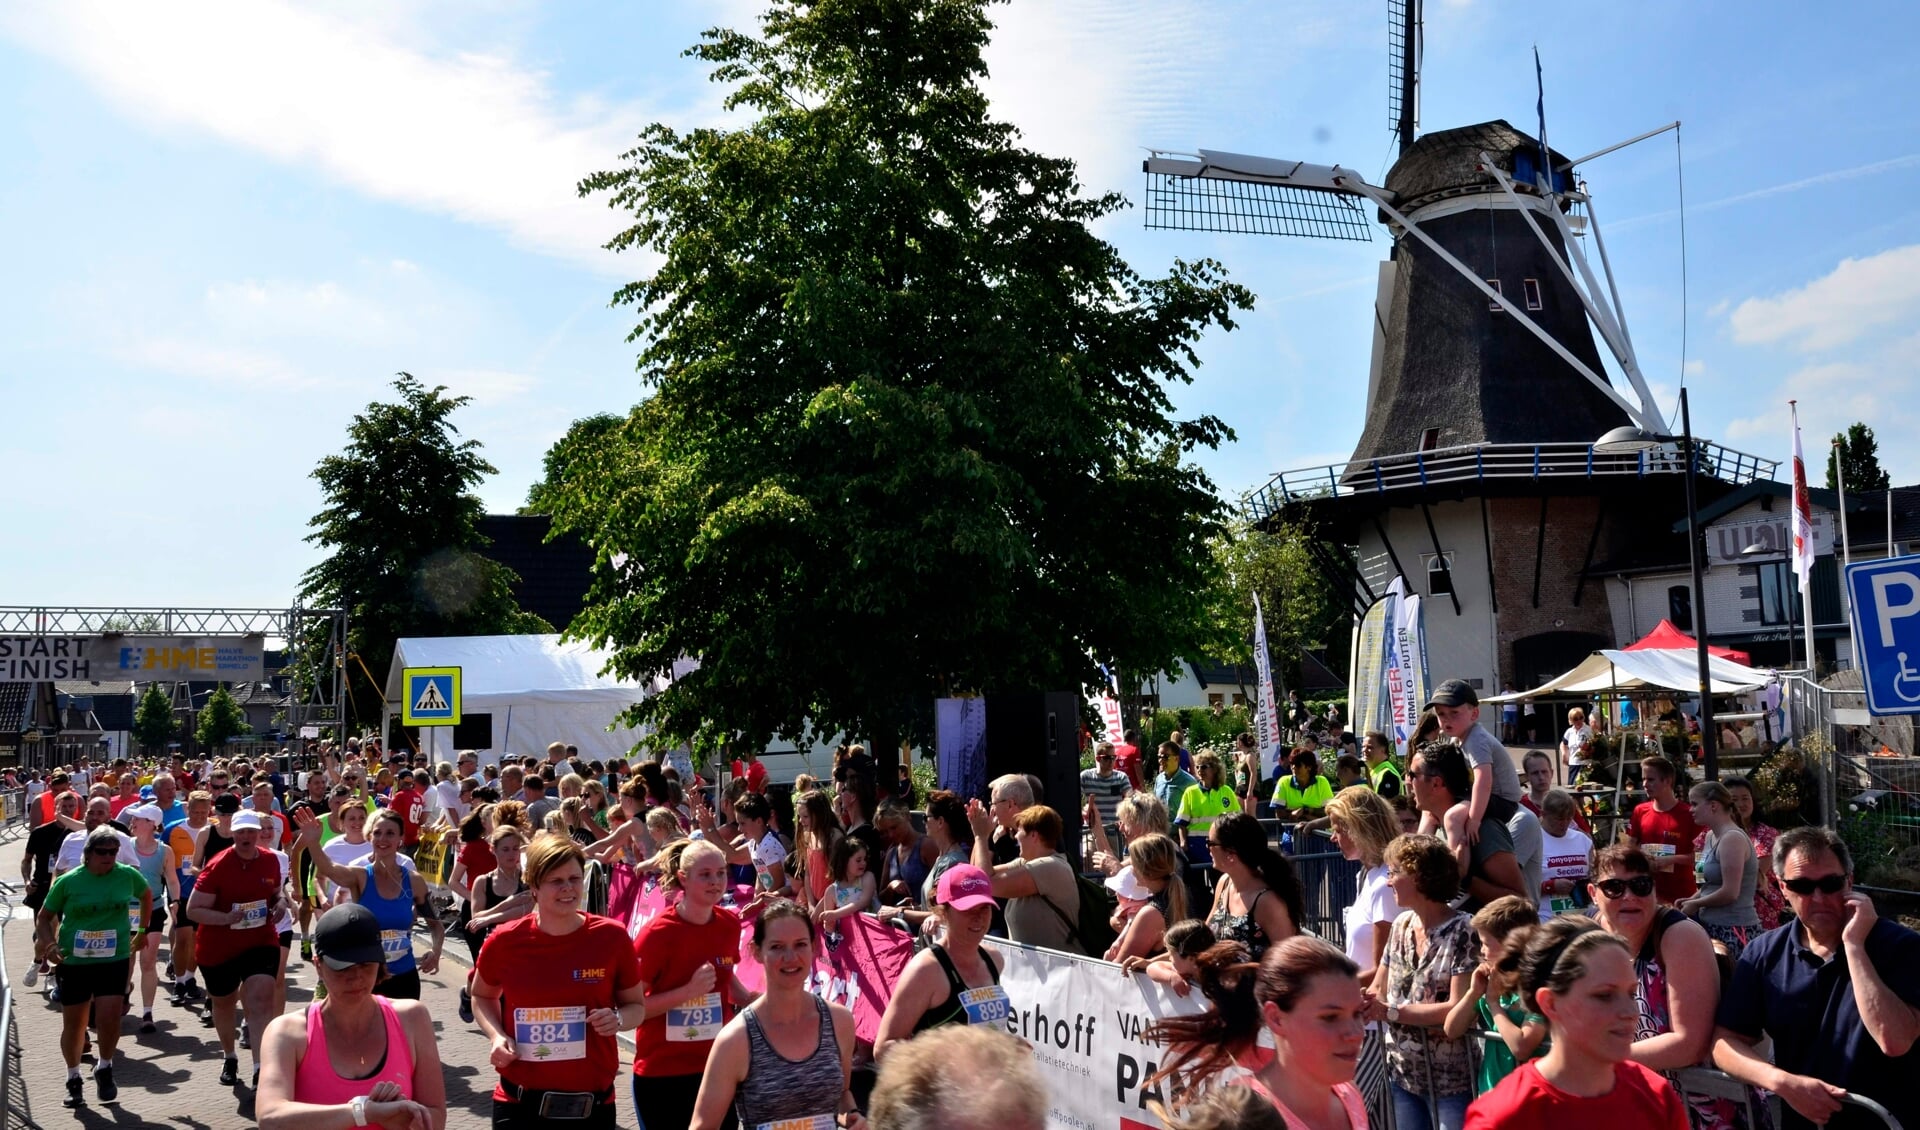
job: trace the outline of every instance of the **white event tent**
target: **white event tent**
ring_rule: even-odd
[[[645,733],[633,728],[607,728],[622,710],[665,687],[665,680],[640,683],[602,674],[609,654],[578,641],[564,642],[558,634],[404,638],[397,641],[385,688],[388,717],[400,714],[404,668],[460,667],[463,717],[470,723],[476,715],[491,715],[491,743],[477,749],[484,763],[494,763],[503,755],[543,755],[550,741],[563,741],[578,747],[583,758],[604,760],[626,757]],[[422,728],[422,748],[436,760],[450,760],[453,747],[452,728]],[[695,665],[690,660],[674,672],[676,676]]]
[[[1691,650],[1657,649],[1639,650],[1599,649],[1572,669],[1534,689],[1481,698],[1494,703],[1527,699],[1551,694],[1570,695],[1594,695],[1653,688],[1697,694],[1700,690],[1697,652]],[[1730,695],[1754,691],[1775,681],[1772,671],[1758,669],[1710,654],[1708,671],[1711,694]]]

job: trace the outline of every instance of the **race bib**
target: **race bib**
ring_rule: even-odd
[[[834,1130],[836,1119],[834,1114],[818,1114],[813,1116],[784,1119],[756,1124],[753,1130]]]
[[[112,959],[117,956],[118,930],[79,930],[74,933],[73,944],[73,958],[78,959],[90,959],[99,960]]]
[[[384,929],[381,932],[381,946],[384,959],[388,965],[393,965],[408,956],[411,950],[411,938],[408,931]]]
[[[267,900],[256,900],[234,904],[233,909],[239,913],[239,917],[233,924],[233,929],[248,929],[264,927],[268,923]]]
[[[1554,896],[1549,901],[1551,913],[1556,916],[1573,912],[1577,909],[1574,899],[1570,896]]]
[[[711,992],[669,1010],[666,1019],[666,1036],[669,1042],[706,1042],[716,1038],[724,1023],[719,992]]]
[[[959,1001],[967,1016],[969,1024],[1002,1024],[1010,1014],[1010,1000],[1004,988],[997,985],[964,990],[959,996]]]
[[[140,903],[136,901],[128,903],[130,931],[136,934],[144,928],[145,923],[140,914]]]
[[[516,1008],[513,1014],[514,1035],[518,1058],[532,1062],[553,1062],[584,1059],[586,1054],[587,1009],[583,1006]]]

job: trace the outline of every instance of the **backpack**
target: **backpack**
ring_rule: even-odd
[[[1117,908],[1116,896],[1103,884],[1075,872],[1075,881],[1079,897],[1079,911],[1077,920],[1071,919],[1051,899],[1042,894],[1038,896],[1067,925],[1069,941],[1081,947],[1086,956],[1100,959],[1118,938],[1110,921]]]

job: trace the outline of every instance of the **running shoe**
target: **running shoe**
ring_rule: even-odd
[[[239,1043],[241,1048],[245,1050],[251,1050],[250,1036],[247,1028],[243,1023],[239,1036]]]
[[[301,951],[302,959],[309,962],[313,961],[313,950],[311,940],[303,940],[301,944]]]
[[[117,1097],[117,1086],[114,1080],[112,1066],[108,1064],[95,1067],[94,1076],[99,1100],[103,1103],[113,1103]]]
[[[222,1086],[231,1087],[238,1084],[238,1058],[229,1056],[224,1059],[222,1069],[218,1078],[218,1083]]]
[[[62,1105],[71,1108],[83,1105],[83,1079],[77,1075],[70,1075],[66,1082],[67,1097]]]
[[[170,1004],[179,1007],[184,1005],[187,1001],[184,984],[176,980],[169,980],[167,988]]]
[[[144,1013],[142,1018],[139,1030],[141,1034],[151,1034],[158,1030],[151,1013]]]
[[[462,1022],[469,1024],[474,1023],[470,991],[462,989],[459,995],[458,1015]]]
[[[202,1028],[213,1028],[213,1018],[210,1006],[200,1017]]]
[[[36,963],[30,965],[23,978],[24,985],[29,988],[34,987],[38,982],[40,978],[42,970],[40,965]]]

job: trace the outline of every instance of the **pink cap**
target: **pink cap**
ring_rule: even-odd
[[[991,893],[991,881],[983,870],[969,864],[956,864],[943,872],[937,886],[936,902],[957,910],[970,910],[978,907],[997,905]]]

